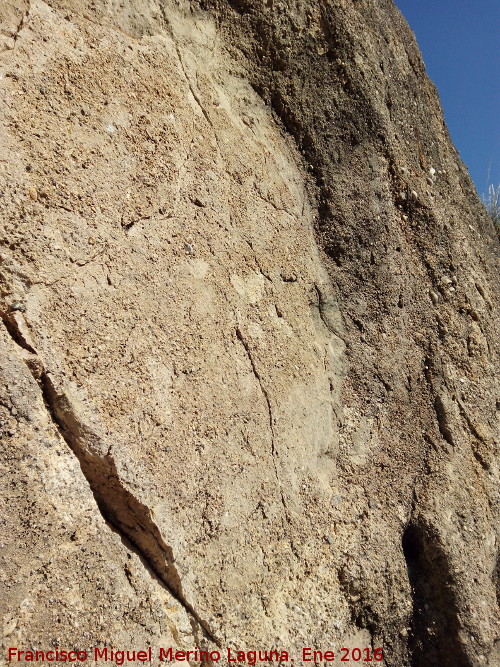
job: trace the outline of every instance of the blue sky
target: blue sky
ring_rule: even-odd
[[[491,163],[490,182],[497,186],[500,182],[500,0],[394,0],[415,34],[426,66],[427,73],[438,89],[446,121],[453,141],[466,165],[480,195],[486,192],[488,169]]]

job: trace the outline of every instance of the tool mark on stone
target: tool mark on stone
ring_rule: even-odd
[[[103,445],[101,436],[82,421],[67,394],[57,389],[51,377],[51,373],[43,367],[39,376],[35,375],[30,364],[25,360],[30,371],[40,387],[45,406],[56,429],[78,460],[83,474],[88,483],[100,512],[105,520],[112,526],[125,541],[126,545],[130,542],[135,548],[142,563],[150,569],[201,628],[205,636],[219,647],[220,641],[215,638],[207,624],[194,609],[184,596],[180,576],[176,568],[172,548],[166,544],[157,526],[154,522],[149,508],[138,500],[122,483],[109,446],[105,455],[100,453],[106,449]],[[4,325],[13,341],[24,350],[36,355],[36,351],[28,345],[9,316],[3,316]]]
[[[329,321],[325,313],[326,300],[321,290],[316,283],[314,284],[314,288],[316,292],[318,301],[317,306],[320,317],[324,325],[328,331],[338,338],[343,341],[347,348],[348,344],[344,337],[335,329]]]
[[[199,108],[209,125],[213,128],[213,124],[211,119],[208,113],[204,107],[200,98],[197,92],[196,92],[189,76],[187,73],[178,45],[176,44],[175,46],[180,65],[185,78],[192,96],[197,104]]]
[[[489,444],[479,431],[471,419],[463,403],[457,398],[457,402],[459,409],[460,414],[465,421],[469,429],[474,436],[476,438],[485,445]]]
[[[216,129],[205,107],[204,106],[200,96],[193,85],[189,75],[184,64],[180,49],[173,34],[171,35],[174,42],[176,52],[181,68],[183,74],[185,78],[192,96],[194,99],[202,114],[211,128],[213,133],[213,137],[217,146],[217,150],[222,160],[224,159]]]
[[[276,449],[274,423],[273,415],[269,393],[262,381],[262,378],[256,366],[249,344],[242,333],[240,328],[236,326],[236,335],[245,350],[253,372],[266,402],[269,420],[271,440],[271,452],[275,474],[280,492],[281,500],[284,509],[286,520],[290,523],[289,515],[283,492],[282,485],[278,472],[276,461],[277,452]]]
[[[261,200],[268,204],[272,206],[276,212],[281,212],[285,213],[295,219],[297,219],[297,215],[289,211],[286,207],[280,206],[274,202],[270,196],[263,193],[258,183],[255,180],[253,183],[254,188]]]
[[[455,447],[455,443],[453,437],[450,427],[449,420],[445,406],[440,396],[436,395],[434,402],[434,409],[436,414],[439,430],[444,439],[452,446]]]

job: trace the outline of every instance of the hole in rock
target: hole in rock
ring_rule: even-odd
[[[407,567],[409,581],[411,586],[413,609],[408,645],[411,667],[467,667],[471,664],[464,651],[459,638],[460,625],[458,611],[455,583],[451,576],[449,560],[444,547],[438,538],[431,530],[411,523],[402,534],[402,548]]]

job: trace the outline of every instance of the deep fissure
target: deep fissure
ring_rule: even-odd
[[[450,565],[437,536],[429,529],[410,522],[402,535],[402,548],[407,567],[408,577],[410,583],[413,607],[409,640],[408,645],[412,667],[469,667],[470,663],[463,651],[459,637],[459,624],[457,606],[453,591]]]
[[[152,519],[150,510],[126,489],[120,479],[115,462],[109,450],[103,457],[97,450],[99,436],[78,419],[67,396],[56,389],[49,372],[43,369],[39,377],[34,374],[31,365],[27,363],[28,368],[41,389],[43,400],[47,410],[56,429],[78,460],[83,474],[91,490],[101,515],[123,538],[137,549],[139,555],[173,596],[200,627],[205,637],[220,647],[220,642],[213,634],[206,621],[202,619],[186,599],[182,590],[181,580],[174,563],[172,548],[166,544],[157,526]],[[4,326],[15,344],[32,354],[37,354],[24,340],[19,333],[16,326],[8,316],[3,316]]]

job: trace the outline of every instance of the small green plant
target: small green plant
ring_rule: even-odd
[[[488,188],[487,195],[483,197],[483,202],[489,215],[493,221],[496,226],[500,229],[500,184],[496,188],[492,183]]]

